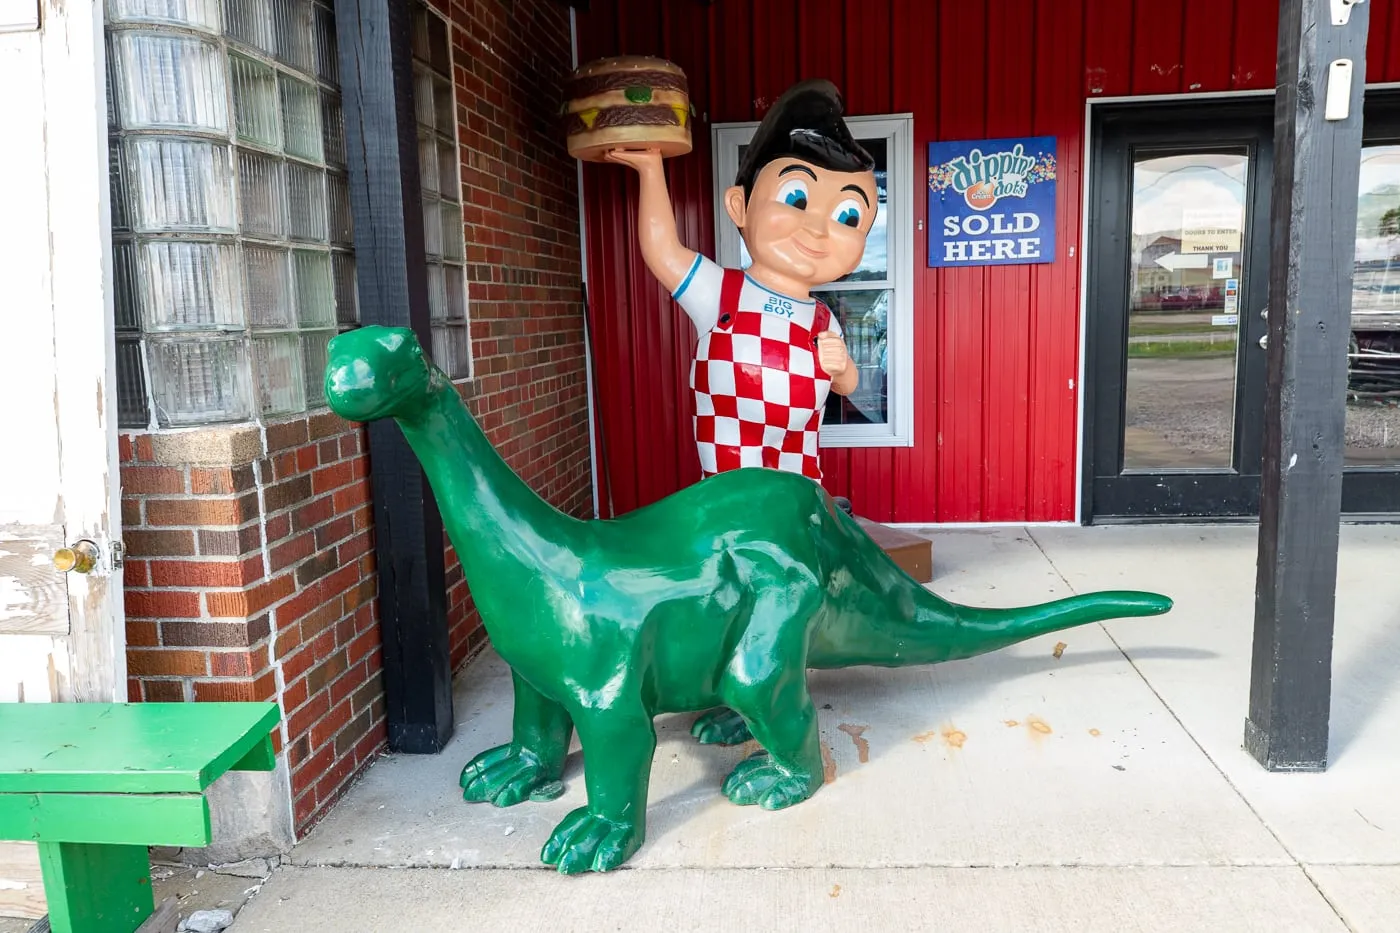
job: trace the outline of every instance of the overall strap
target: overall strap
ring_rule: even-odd
[[[828,329],[831,321],[831,311],[824,302],[819,299],[815,302],[814,318],[813,321],[813,337]]]
[[[736,315],[745,277],[744,271],[740,269],[725,269],[722,281],[719,308],[721,319],[728,315],[730,320]]]

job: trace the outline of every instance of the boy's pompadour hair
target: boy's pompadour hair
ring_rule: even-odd
[[[787,90],[764,116],[745,152],[734,183],[743,188],[746,200],[751,194],[755,178],[766,165],[781,158],[796,158],[830,171],[855,172],[873,170],[874,159],[852,136],[843,118],[843,99],[835,85],[827,80],[815,79],[798,83]]]

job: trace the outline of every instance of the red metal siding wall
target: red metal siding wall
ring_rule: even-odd
[[[1056,521],[1074,519],[1077,447],[1081,203],[1085,98],[1268,88],[1273,86],[1277,0],[958,0],[716,0],[596,0],[578,19],[580,60],[615,54],[656,54],[678,63],[689,75],[695,107],[712,122],[755,120],[786,87],[805,77],[830,77],[843,89],[851,115],[912,112],[914,119],[914,221],[928,219],[923,175],[929,141],[1050,134],[1059,137],[1057,260],[1047,265],[935,271],[926,267],[926,232],[914,235],[915,447],[823,450],[828,489],[851,497],[861,515],[898,522]],[[697,474],[686,385],[693,332],[643,264],[635,247],[635,180],[620,166],[585,167],[589,273],[604,467],[604,511],[628,512],[693,482]],[[709,124],[697,124],[693,154],[667,163],[683,241],[712,256],[714,246]],[[1400,16],[1391,0],[1373,3],[1369,82],[1400,77]]]

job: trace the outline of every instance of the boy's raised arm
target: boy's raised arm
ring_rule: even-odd
[[[666,183],[662,157],[658,149],[641,150],[614,150],[606,156],[607,160],[630,166],[638,172],[640,185],[640,198],[638,222],[638,237],[643,258],[651,272],[669,292],[674,293],[689,273],[695,260],[696,252],[684,246],[679,239],[674,213]]]

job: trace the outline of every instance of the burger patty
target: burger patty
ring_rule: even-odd
[[[674,90],[688,94],[687,80],[683,75],[665,71],[617,71],[571,79],[565,84],[564,92],[566,97],[576,100],[615,90],[637,87],[644,87],[656,90]]]
[[[673,107],[664,105],[622,105],[601,109],[592,122],[591,128],[578,113],[569,114],[566,119],[568,133],[572,134],[612,127],[641,125],[662,126],[666,125],[679,126],[683,125]]]

